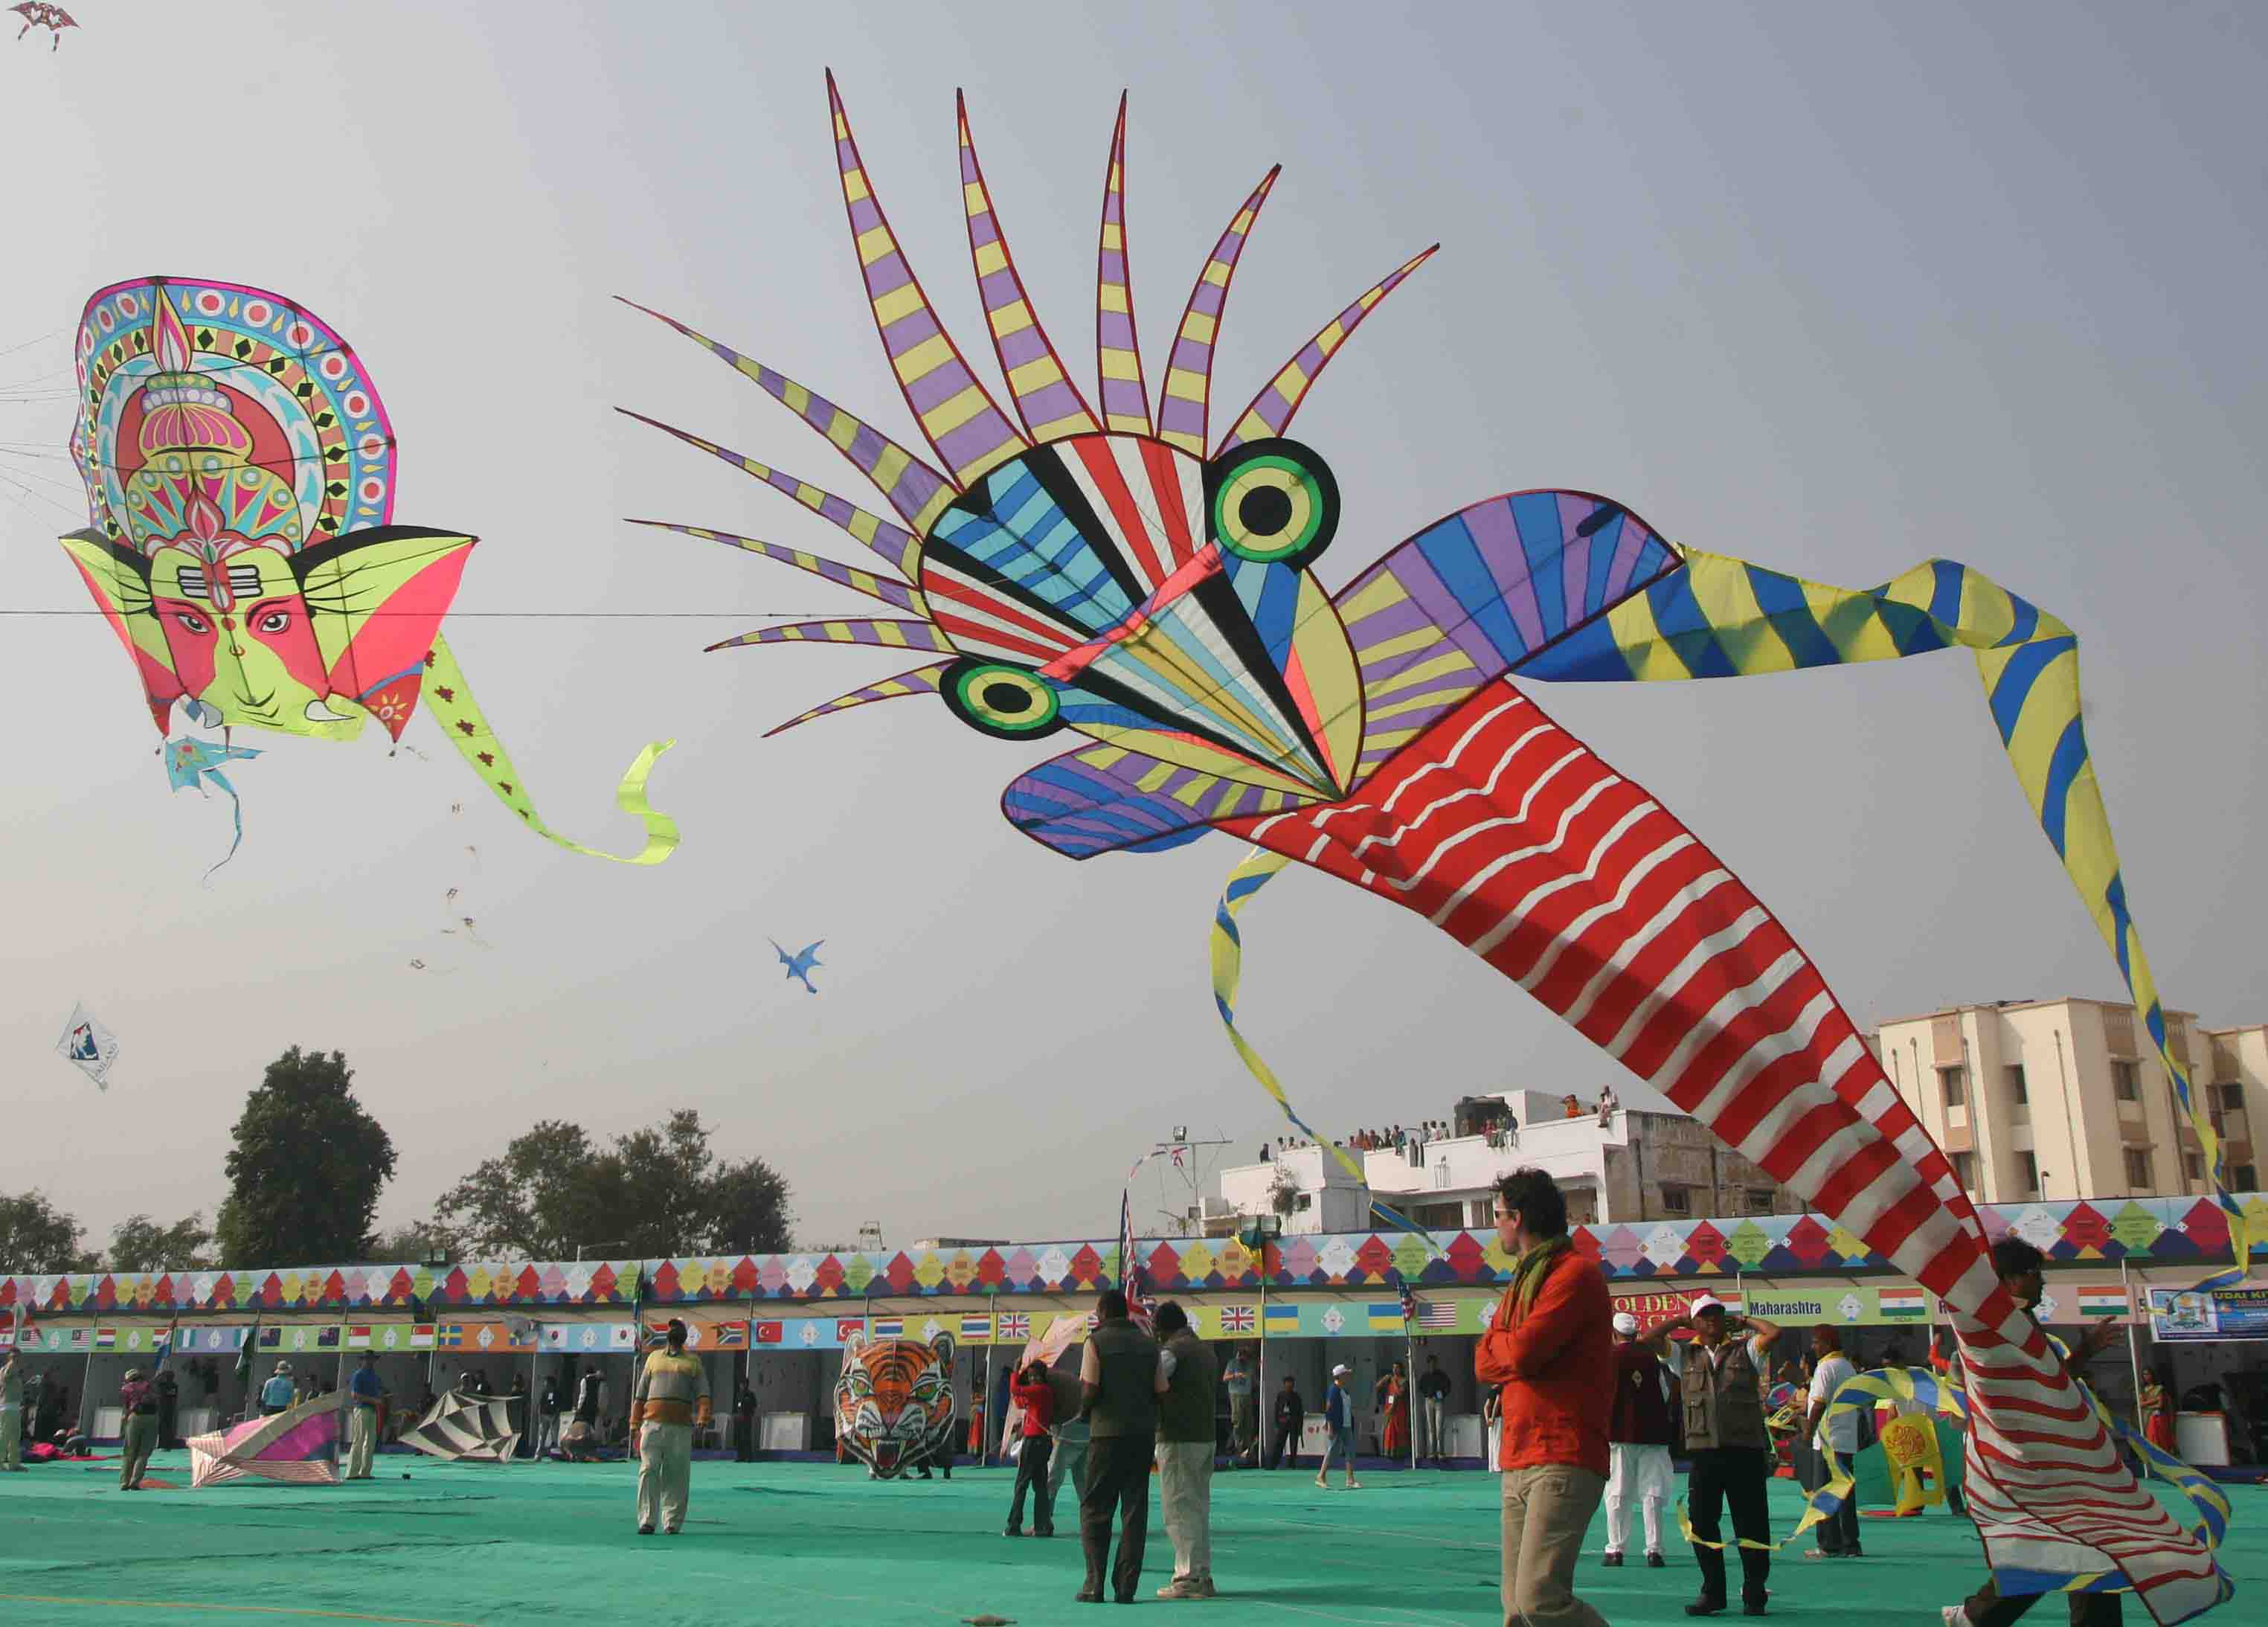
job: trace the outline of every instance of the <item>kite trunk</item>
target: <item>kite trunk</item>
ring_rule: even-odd
[[[1439,719],[1344,802],[1229,824],[1257,843],[1403,905],[1448,932],[1710,1129],[1955,1307],[2018,1334],[2020,1315],[1992,1275],[1977,1218],[1949,1168],[1812,963],[1766,909],[1673,814],[1548,718],[1523,693],[1498,682]]]

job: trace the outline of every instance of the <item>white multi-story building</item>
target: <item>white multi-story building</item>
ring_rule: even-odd
[[[1962,1006],[1881,1024],[1873,1041],[1894,1085],[1951,1160],[1962,1184],[1975,1196],[1991,1202],[2203,1194],[2211,1189],[2202,1148],[2137,1012],[2130,1005],[2066,998]],[[2167,1012],[2169,1047],[2187,1068],[2222,1141],[2226,1182],[2235,1190],[2253,1190],[2258,1182],[2251,1123],[2268,1109],[2268,1027],[2200,1030],[2194,1013]]]
[[[1718,1143],[1703,1126],[1685,1115],[1616,1108],[1605,1115],[1572,1097],[1521,1089],[1464,1101],[1457,1105],[1450,1135],[1352,1154],[1364,1174],[1358,1181],[1328,1149],[1307,1144],[1273,1148],[1270,1160],[1226,1167],[1221,1173],[1221,1199],[1204,1207],[1206,1231],[1226,1234],[1249,1217],[1275,1212],[1287,1234],[1366,1231],[1373,1196],[1418,1225],[1436,1230],[1491,1226],[1495,1182],[1514,1168],[1535,1166],[1550,1174],[1567,1194],[1571,1222],[1588,1224],[1671,1218],[1793,1212],[1802,1207],[1763,1169]]]

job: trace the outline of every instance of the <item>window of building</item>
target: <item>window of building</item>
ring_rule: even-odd
[[[2127,1181],[2131,1188],[2139,1191],[2148,1191],[2154,1185],[2152,1165],[2149,1152],[2143,1149],[2127,1149],[2124,1155]]]
[[[1690,1200],[1689,1189],[1683,1187],[1665,1185],[1661,1189],[1661,1204],[1666,1212],[1673,1214],[1686,1214],[1690,1212]]]
[[[2025,1071],[2021,1064],[2005,1066],[2004,1074],[2012,1101],[2019,1105],[2028,1103],[2028,1097]]]
[[[1966,1073],[1964,1068],[1956,1065],[1939,1068],[1945,1105],[1949,1109],[1965,1105],[1966,1091]]]
[[[2194,1152],[2183,1155],[2183,1163],[2186,1178],[2193,1182],[2203,1179],[2202,1156]]]
[[[2235,1167],[2231,1174],[2232,1187],[2235,1191],[2249,1192],[2257,1190],[2258,1186],[2256,1167],[2250,1163]]]
[[[2218,1107],[2221,1112],[2241,1112],[2244,1110],[2243,1086],[2240,1083],[2224,1083],[2211,1087]]]
[[[1749,1212],[1760,1215],[1768,1215],[1772,1211],[1774,1196],[1773,1190],[1763,1189],[1752,1189],[1747,1193]]]
[[[2029,1152],[2021,1152],[2016,1154],[2021,1184],[2025,1196],[2037,1196],[2039,1192],[2038,1167],[2035,1154]]]
[[[1294,1211],[1307,1211],[1313,1208],[1313,1193],[1300,1192],[1296,1195],[1293,1204]]]
[[[2132,1060],[2115,1059],[2110,1064],[2115,1096],[2121,1101],[2139,1101],[2140,1098],[2139,1064]]]
[[[1955,1152],[1950,1155],[1950,1160],[1957,1180],[1964,1191],[1975,1192],[1977,1189],[1977,1167],[1975,1154],[1971,1152]]]

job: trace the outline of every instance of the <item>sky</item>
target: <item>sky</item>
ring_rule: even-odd
[[[1046,751],[979,738],[927,700],[876,706],[763,740],[773,723],[908,664],[881,650],[701,648],[783,614],[860,614],[866,600],[750,556],[622,521],[645,516],[734,530],[859,563],[857,546],[789,501],[612,409],[646,410],[880,507],[846,464],[755,387],[612,295],[661,308],[914,440],[863,301],[830,157],[822,70],[835,69],[875,188],[942,316],[973,356],[984,350],[958,198],[953,92],[964,89],[989,185],[1042,320],[1088,387],[1095,222],[1116,101],[1129,92],[1127,232],[1152,388],[1184,294],[1219,230],[1270,163],[1285,166],[1230,295],[1213,387],[1231,410],[1351,298],[1429,242],[1445,246],[1340,352],[1297,424],[1338,475],[1344,519],[1318,573],[1334,588],[1431,519],[1498,491],[1550,485],[1610,493],[1673,540],[1847,586],[1877,583],[1933,555],[1962,560],[2063,617],[2081,636],[2089,734],[2138,918],[2168,1002],[2215,1026],[2268,1020],[2259,939],[2264,475],[2264,16],[2232,4],[1810,7],[642,5],[85,0],[61,48],[0,42],[0,149],[9,152],[0,297],[0,610],[85,609],[56,534],[83,522],[64,444],[70,329],[92,290],[140,274],[206,276],[282,291],[335,324],[372,367],[403,447],[397,521],[477,534],[450,639],[549,822],[589,843],[636,846],[611,787],[644,741],[676,737],[651,784],[684,845],[658,870],[599,864],[527,837],[419,718],[401,751],[276,737],[239,775],[247,835],[226,869],[227,804],[169,792],[129,663],[93,617],[0,615],[0,680],[12,701],[0,874],[0,1048],[11,1108],[0,1191],[40,1187],[101,1238],[127,1214],[211,1213],[243,1095],[287,1045],[343,1050],[400,1156],[379,1218],[398,1224],[540,1117],[613,1136],[687,1106],[793,1183],[799,1239],[1108,1236],[1126,1165],[1177,1124],[1249,1152],[1281,1129],[1213,1014],[1205,946],[1233,840],[1073,865],[1010,829],[998,793]],[[2116,968],[2022,803],[1964,656],[1727,683],[1542,688],[1543,705],[1681,815],[1788,923],[1860,1024],[1966,1000],[2120,993]],[[1656,1099],[1450,939],[1356,890],[1297,869],[1247,909],[1241,1024],[1328,1130],[1446,1115],[1458,1095],[1522,1086]],[[107,1093],[51,1050],[82,999],[122,1040]],[[767,941],[824,941],[817,998],[786,980]],[[1188,1196],[1145,1175],[1135,1196],[1145,1226]],[[486,947],[441,934],[455,887]]]

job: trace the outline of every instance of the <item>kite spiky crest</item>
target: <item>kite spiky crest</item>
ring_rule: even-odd
[[[1438,243],[1418,254],[1366,291],[1322,328],[1258,393],[1214,453],[1225,453],[1247,441],[1283,436],[1299,405],[1324,367],[1373,308],[1440,247]]]
[[[939,321],[872,190],[830,70],[827,83],[838,166],[849,224],[874,320],[904,398],[930,444],[963,489],[983,473],[1027,449],[1029,444],[1003,416]]]
[[[1219,319],[1233,276],[1254,223],[1281,172],[1281,165],[1272,167],[1242,205],[1218,242],[1191,291],[1171,351],[1157,420],[1161,438],[1202,459],[1207,455],[1209,390]]]
[[[1110,431],[1152,436],[1153,428],[1140,357],[1124,226],[1124,154],[1127,97],[1122,92],[1107,173],[1098,247],[1096,334],[1100,394],[1106,426]]]
[[[961,94],[955,92],[961,171],[970,254],[995,351],[1023,424],[1034,440],[1042,442],[1100,431],[1101,426],[1066,373],[1057,352],[1038,320],[1002,232],[981,170]]]

